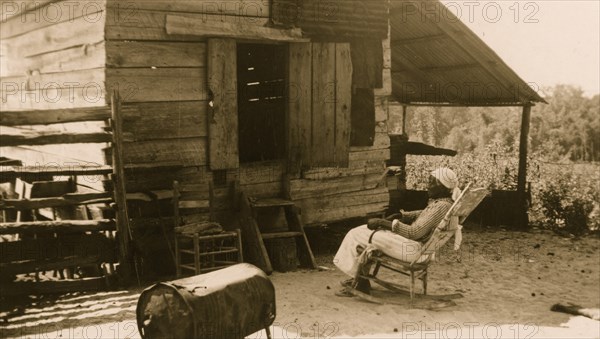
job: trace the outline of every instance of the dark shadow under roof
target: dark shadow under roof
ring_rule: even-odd
[[[496,106],[513,105],[517,106],[546,101],[515,73],[500,57],[438,0],[414,1],[392,0],[390,11],[391,33],[393,94],[400,103],[414,105]]]

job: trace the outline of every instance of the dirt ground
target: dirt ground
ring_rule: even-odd
[[[430,294],[462,294],[463,298],[454,300],[456,305],[431,310],[409,307],[408,297],[389,293],[375,286],[374,295],[384,298],[387,304],[379,305],[352,298],[337,297],[333,294],[340,289],[339,281],[346,277],[332,265],[333,251],[322,251],[323,245],[316,245],[317,261],[321,268],[316,271],[301,270],[285,273],[274,273],[271,278],[276,288],[277,300],[277,317],[271,332],[278,338],[336,338],[358,337],[381,338],[600,338],[600,321],[549,311],[553,304],[570,302],[590,308],[600,308],[600,239],[593,237],[580,239],[560,237],[546,231],[517,232],[479,229],[465,231],[462,249],[457,253],[449,247],[443,249],[438,256],[438,261],[430,268],[429,289]],[[0,337],[55,338],[139,338],[135,317],[135,308],[141,287],[129,290],[89,294],[74,294],[53,298],[31,299],[19,307],[13,307],[2,313],[3,321],[0,325]],[[399,283],[407,284],[407,278],[390,276],[387,272],[385,278],[397,278]],[[258,332],[248,338],[265,338],[264,332]]]

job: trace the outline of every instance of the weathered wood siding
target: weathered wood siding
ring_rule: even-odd
[[[376,131],[373,146],[367,147],[350,147],[349,167],[314,168],[302,172],[301,175],[291,180],[290,189],[293,200],[301,207],[303,221],[306,225],[324,223],[358,217],[362,217],[369,213],[385,209],[389,202],[388,190],[384,183],[380,183],[381,176],[385,169],[385,162],[390,158],[390,144],[387,132],[387,123],[391,90],[391,57],[389,39],[383,40],[384,56],[383,88],[374,90],[375,102]]]
[[[31,1],[3,1],[0,21],[0,109],[8,111],[69,108],[102,106],[106,105],[104,81],[105,50],[104,33],[106,14],[106,0],[46,1]]]
[[[206,0],[192,1],[150,1],[140,0],[126,1],[108,0],[106,26],[106,86],[108,90],[118,89],[126,107],[130,109],[124,117],[124,131],[132,133],[134,141],[126,144],[124,148],[125,163],[129,168],[127,175],[127,188],[129,192],[170,188],[174,179],[184,183],[206,183],[214,178],[210,168],[209,135],[208,38],[199,36],[168,35],[166,31],[166,16],[172,14],[207,21],[264,25],[269,17],[267,1],[232,1],[218,2]],[[242,184],[256,185],[257,178],[245,180],[250,176],[240,172],[239,167],[221,166],[225,169],[227,185],[239,178]],[[219,189],[215,196],[218,205],[226,207],[230,196],[228,190]],[[144,211],[150,214],[154,211]]]

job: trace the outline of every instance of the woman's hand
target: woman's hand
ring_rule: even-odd
[[[392,222],[388,220],[378,218],[368,219],[367,225],[368,229],[373,230],[384,229],[391,230],[392,224]]]

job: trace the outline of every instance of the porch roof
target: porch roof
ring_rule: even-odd
[[[392,62],[392,84],[393,94],[400,103],[410,105],[486,106],[521,106],[545,101],[530,85],[523,80],[484,42],[447,8],[439,0],[411,1],[392,0],[390,10]]]

